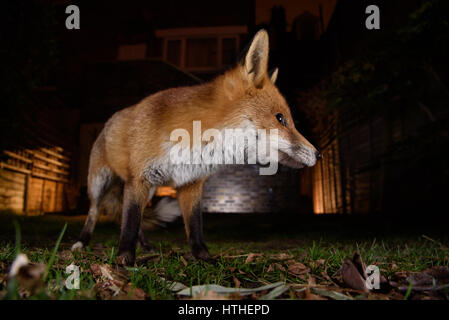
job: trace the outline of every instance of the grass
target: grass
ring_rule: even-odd
[[[120,271],[126,277],[132,288],[140,288],[148,299],[175,299],[179,298],[161,278],[182,283],[187,286],[207,284],[217,284],[228,287],[254,288],[266,284],[281,281],[299,286],[308,284],[311,276],[318,285],[328,286],[338,279],[338,274],[344,259],[351,256],[355,251],[359,252],[367,265],[374,264],[378,266],[382,275],[390,279],[402,272],[418,272],[430,267],[449,265],[449,253],[443,246],[448,244],[448,236],[440,232],[428,233],[435,241],[424,240],[421,230],[406,229],[393,233],[389,230],[371,231],[362,228],[335,226],[334,221],[308,219],[305,225],[270,216],[205,216],[205,237],[211,253],[217,261],[213,264],[192,260],[190,256],[182,225],[178,223],[147,234],[157,249],[153,252],[147,253],[138,248],[137,252],[138,262],[135,267]],[[69,253],[69,247],[74,243],[84,220],[74,217],[49,216],[37,217],[18,217],[3,213],[0,218],[0,295],[5,296],[7,291],[6,274],[19,248],[32,262],[46,264],[48,268],[44,282],[44,289],[25,298],[32,299],[93,299],[106,298],[98,287],[99,278],[92,271],[91,264],[110,265],[114,269],[114,262],[117,252],[119,232],[118,226],[108,223],[99,223],[90,246],[84,252]],[[64,270],[71,262],[80,267],[80,290],[68,290],[62,283],[68,277]],[[289,272],[289,265],[292,261],[302,264],[309,269],[308,275]],[[291,288],[283,294],[282,298],[302,298]],[[247,262],[249,252],[258,254],[253,261]],[[17,221],[21,231],[18,235],[13,222]],[[277,257],[280,253],[289,255],[287,260]],[[412,294],[409,289],[406,294],[408,299]]]

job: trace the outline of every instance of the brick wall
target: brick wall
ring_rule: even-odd
[[[236,165],[232,166],[228,166],[223,170],[208,179],[205,185],[203,193],[202,206],[204,212],[252,213],[275,212],[287,211],[301,213],[312,213],[312,203],[310,198],[301,194],[300,187],[300,177],[299,170],[295,170],[284,167],[279,167],[278,174],[271,176],[265,176],[259,175],[259,167],[254,165]]]

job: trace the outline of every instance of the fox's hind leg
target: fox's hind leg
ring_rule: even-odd
[[[138,236],[138,243],[142,249],[143,249],[146,251],[152,251],[156,248],[155,247],[151,242],[150,243],[147,239],[142,228],[140,228]]]
[[[101,205],[113,182],[117,178],[113,172],[108,167],[104,166],[97,172],[89,172],[88,193],[90,200],[90,206],[87,219],[86,220],[78,240],[72,247],[72,251],[83,248],[83,247],[87,246],[90,240],[99,216]]]

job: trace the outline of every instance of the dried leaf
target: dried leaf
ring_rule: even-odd
[[[444,283],[445,284],[449,283],[449,267],[443,266],[436,266],[424,271],[426,272],[437,280],[438,283],[442,284]]]
[[[320,259],[316,260],[316,262],[317,266],[324,265],[325,261],[325,259]]]
[[[105,264],[92,264],[90,268],[94,277],[97,282],[94,289],[102,299],[106,300],[111,299],[144,299],[146,295],[145,295],[144,291],[138,288],[132,288],[131,284],[128,282],[128,278],[124,271],[124,270],[118,268],[114,269],[109,265]]]
[[[184,266],[187,267],[188,263],[183,256],[180,256],[180,259]]]
[[[427,269],[422,272],[417,273],[413,273],[404,279],[404,277],[399,279],[399,283],[391,281],[389,284],[394,287],[398,288],[399,291],[404,292],[408,291],[410,283],[412,291],[419,292],[428,291],[431,296],[438,297],[442,294],[444,299],[444,290],[449,288],[449,268],[442,266],[438,266]]]
[[[233,280],[236,288],[240,288],[241,282],[234,276],[233,275]]]
[[[352,261],[355,266],[359,272],[363,279],[367,279],[368,277],[366,273],[366,264],[363,262],[362,258],[359,253],[355,252],[353,256]]]
[[[288,267],[288,271],[289,273],[297,276],[300,275],[310,272],[310,269],[308,268],[303,264],[299,262],[293,262],[295,263],[291,263]]]
[[[269,268],[268,266],[267,272],[272,272],[278,270],[285,272],[286,270],[282,265],[278,263],[274,263],[274,264],[269,265]]]
[[[343,265],[341,269],[341,274],[343,282],[350,288],[365,292],[369,292],[369,291],[366,286],[365,281],[365,280],[362,276],[357,268],[351,260],[347,259],[345,259],[343,263]]]
[[[262,254],[253,253],[249,253],[246,260],[245,259],[245,264],[248,264],[254,261],[257,261],[257,257],[258,258],[262,257]]]
[[[280,261],[292,259],[293,257],[292,255],[285,253],[280,253],[276,254],[270,255],[270,259],[275,260],[280,260]]]
[[[311,292],[310,288],[306,288],[305,293],[305,299],[308,300],[326,300],[328,299],[324,298],[319,295],[318,295],[311,293]]]
[[[311,262],[311,266],[314,268],[318,268],[320,266],[325,264],[325,260],[323,259],[319,259]]]

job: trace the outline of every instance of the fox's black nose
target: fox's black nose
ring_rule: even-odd
[[[315,156],[316,154],[316,159],[319,160],[322,158],[322,154],[318,151],[316,151]]]

